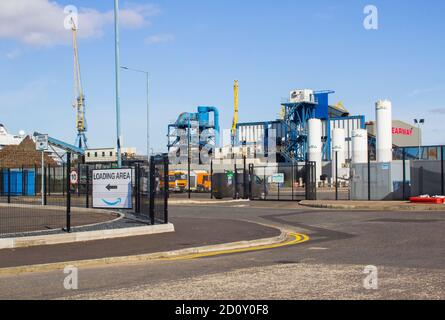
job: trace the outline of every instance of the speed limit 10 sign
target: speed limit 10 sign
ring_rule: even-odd
[[[77,184],[78,182],[78,175],[77,171],[75,171],[73,170],[70,175],[70,180],[71,184]]]

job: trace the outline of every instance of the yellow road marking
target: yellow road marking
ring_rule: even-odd
[[[213,256],[223,255],[235,253],[240,253],[257,251],[271,249],[299,244],[309,241],[309,236],[303,234],[293,233],[288,233],[288,237],[292,240],[284,242],[270,245],[263,245],[240,249],[233,249],[223,250],[205,253],[195,254],[191,254],[183,256],[169,258],[165,258],[159,259],[164,261],[169,260],[167,261],[178,260],[189,260]]]

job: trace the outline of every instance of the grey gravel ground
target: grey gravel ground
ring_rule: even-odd
[[[156,286],[148,285],[138,286],[115,290],[98,291],[69,297],[72,299],[165,299],[178,300],[209,299],[213,300],[228,299],[341,299],[445,299],[445,270],[428,270],[427,273],[420,269],[382,267],[379,271],[379,290],[366,290],[363,286],[363,281],[366,276],[363,272],[365,266],[355,265],[290,264],[272,266],[241,269],[235,271],[195,277],[161,283]]]

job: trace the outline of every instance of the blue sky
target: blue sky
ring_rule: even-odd
[[[341,100],[352,114],[364,114],[368,120],[374,120],[374,102],[385,97],[393,101],[394,118],[410,122],[418,116],[426,119],[425,144],[444,144],[445,97],[445,2],[440,0],[418,1],[385,0],[373,1],[346,0],[342,1],[319,0],[309,1],[198,0],[128,1],[121,0],[121,6],[126,12],[121,31],[121,64],[150,71],[152,84],[151,93],[152,120],[151,129],[152,145],[157,152],[165,150],[167,124],[175,120],[182,111],[196,111],[197,105],[214,105],[220,109],[223,127],[230,127],[233,105],[233,80],[238,78],[240,85],[240,122],[274,120],[279,113],[281,99],[287,97],[290,90],[296,88],[331,89],[337,92],[331,99],[332,104]],[[8,14],[8,24],[0,23],[0,77],[1,121],[12,133],[23,129],[29,132],[40,131],[70,142],[75,140],[75,114],[72,108],[72,51],[69,39],[71,32],[63,30],[63,16],[58,21],[57,10],[71,3],[80,9],[79,32],[83,32],[79,46],[84,89],[87,99],[88,136],[90,146],[113,146],[115,141],[114,86],[114,40],[112,17],[113,1],[58,0],[52,3],[53,15],[47,14],[45,0],[7,1],[0,5],[0,16]],[[145,150],[145,81],[143,75],[122,71],[122,126],[125,146],[136,146],[142,154]],[[363,9],[369,3],[379,8],[379,30],[368,31],[363,28]],[[37,2],[31,13],[35,18],[23,22],[23,12],[4,3]],[[48,37],[36,36],[27,28],[31,24]]]

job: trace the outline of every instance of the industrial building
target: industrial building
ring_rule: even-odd
[[[117,152],[116,148],[93,148],[85,150],[85,163],[90,164],[101,165],[105,167],[111,166],[115,166],[117,163]],[[121,148],[122,156],[123,160],[126,164],[136,162],[146,162],[146,157],[137,156],[137,150],[133,147],[127,148]]]

